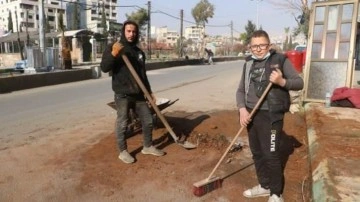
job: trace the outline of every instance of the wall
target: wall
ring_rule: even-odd
[[[14,67],[16,61],[22,60],[21,59],[20,53],[8,53],[6,54],[0,54],[0,67]]]
[[[101,77],[101,73],[98,62],[91,64],[87,64],[87,65],[77,69],[66,70],[51,72],[42,72],[34,74],[23,74],[19,75],[0,78],[0,93],[8,93],[14,91],[33,88],[39,87],[59,84],[79,81],[91,79],[96,79]],[[189,60],[185,60],[162,62],[155,62],[146,64],[146,69],[149,70],[174,67],[174,66],[193,65],[198,65],[203,63],[203,61],[199,59],[193,59]],[[214,62],[229,61],[243,59],[240,57],[226,57],[222,58],[214,58]]]
[[[93,75],[92,69],[73,69],[71,70],[66,70],[55,72],[51,72],[31,74],[24,74],[10,77],[0,78],[0,93],[8,93],[14,91],[33,88],[39,87],[59,84],[80,81],[94,78]]]

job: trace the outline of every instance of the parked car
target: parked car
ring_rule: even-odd
[[[245,54],[245,56],[248,56],[253,54],[249,51],[246,51]]]
[[[27,67],[27,60],[21,60],[16,62],[15,63],[14,69],[17,71],[20,71],[22,74]]]
[[[294,50],[300,52],[306,51],[306,47],[307,49],[306,45],[299,45],[295,46]]]

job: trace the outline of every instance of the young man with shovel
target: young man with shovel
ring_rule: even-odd
[[[129,117],[128,117],[130,108],[133,108],[141,121],[143,136],[143,148],[141,152],[144,154],[149,154],[157,156],[163,156],[165,153],[152,145],[153,117],[149,105],[146,100],[144,94],[125,63],[122,56],[126,56],[136,72],[138,76],[150,94],[154,103],[156,101],[155,97],[152,93],[150,85],[146,74],[145,63],[145,53],[137,46],[139,39],[139,28],[136,22],[130,21],[124,21],[123,27],[120,41],[114,43],[107,47],[102,56],[102,60],[100,65],[103,72],[112,72],[112,88],[115,94],[114,97],[117,111],[117,115],[115,131],[118,147],[120,151],[118,158],[125,163],[132,163],[136,160],[128,153],[125,133]]]
[[[284,114],[288,111],[291,103],[289,94],[289,90],[301,90],[304,84],[302,79],[298,74],[291,63],[284,55],[272,50],[268,34],[265,31],[259,30],[253,33],[249,45],[252,55],[247,58],[244,67],[240,83],[236,93],[237,106],[239,110],[240,124],[247,128],[249,140],[250,149],[252,153],[259,185],[256,186],[243,192],[244,196],[250,198],[265,196],[270,196],[268,202],[283,202],[284,174],[285,163],[283,153],[280,147],[280,142],[283,135]],[[271,88],[260,106],[258,111],[252,117],[248,116],[267,87],[271,82]]]

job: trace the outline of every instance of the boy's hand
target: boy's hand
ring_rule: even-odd
[[[119,42],[115,42],[112,47],[112,49],[111,54],[115,57],[117,57],[124,46],[120,43]]]
[[[249,117],[250,113],[245,109],[247,108],[240,108],[239,111],[239,115],[240,119],[239,121],[241,126],[247,127],[246,126],[251,122],[250,115]]]
[[[271,82],[278,85],[282,87],[284,87],[286,83],[286,81],[283,77],[283,75],[280,69],[276,68],[275,71],[274,69],[270,75],[270,79],[269,77],[270,82]]]

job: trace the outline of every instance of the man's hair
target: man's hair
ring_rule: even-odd
[[[270,39],[269,36],[267,32],[262,30],[257,30],[252,33],[251,38],[265,37],[270,43]]]

